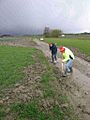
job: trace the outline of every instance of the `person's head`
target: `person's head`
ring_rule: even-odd
[[[62,45],[59,49],[61,53],[64,53],[65,51],[65,49]]]
[[[50,48],[52,45],[52,43],[49,43]]]

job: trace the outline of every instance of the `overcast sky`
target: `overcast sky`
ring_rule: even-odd
[[[25,34],[38,33],[42,32],[45,26],[52,28],[54,28],[61,29],[63,32],[68,33],[86,32],[90,32],[90,0],[0,0],[0,33],[8,33]]]

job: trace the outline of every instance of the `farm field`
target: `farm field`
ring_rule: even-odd
[[[75,115],[74,110],[69,101],[68,97],[65,92],[64,89],[62,78],[58,77],[57,78],[57,74],[61,75],[60,74],[57,68],[56,70],[53,65],[49,64],[49,62],[42,52],[36,48],[36,45],[30,38],[28,39],[24,37],[15,43],[15,39],[8,41],[8,45],[6,40],[6,45],[4,42],[4,45],[0,45],[0,96],[0,120],[15,120],[13,119],[20,120],[27,120],[31,119],[36,120],[62,120],[66,119],[73,120],[77,120],[77,116]]]

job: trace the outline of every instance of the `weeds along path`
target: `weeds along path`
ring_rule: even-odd
[[[69,76],[65,78],[65,82],[66,86],[65,88],[67,92],[67,93],[70,97],[70,99],[77,113],[78,114],[82,117],[81,118],[80,120],[90,120],[90,63],[87,62],[81,59],[76,57],[76,59],[74,61],[74,69],[73,67],[74,72],[73,72],[72,76]],[[37,43],[38,47],[38,49],[42,50],[46,57],[48,57],[49,61],[50,59],[50,54],[48,44],[44,42],[40,41],[36,39],[33,40]],[[58,62],[55,66],[59,68],[60,72],[61,70],[61,61],[60,54],[58,51]]]

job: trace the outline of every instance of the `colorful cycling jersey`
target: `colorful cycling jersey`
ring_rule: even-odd
[[[71,50],[65,47],[63,48],[65,48],[65,52],[63,54],[63,59],[64,57],[63,62],[69,61],[67,60],[73,59],[71,60],[75,59],[74,55]]]

